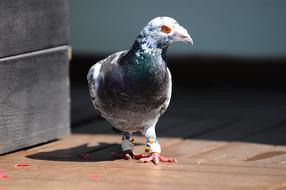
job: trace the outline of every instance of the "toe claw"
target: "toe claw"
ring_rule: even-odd
[[[172,158],[167,158],[162,156],[158,157],[160,158],[160,161],[165,162],[172,162],[176,163],[178,161],[176,159]]]
[[[159,157],[155,157],[154,160],[154,164],[157,165],[160,163],[160,158]]]
[[[125,154],[125,159],[128,160],[132,160],[132,158],[130,154]]]

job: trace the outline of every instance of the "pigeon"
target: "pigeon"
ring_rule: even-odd
[[[155,130],[155,126],[161,116],[166,110],[170,102],[172,90],[171,74],[167,66],[167,48],[174,42],[183,42],[193,44],[193,41],[186,29],[180,25],[175,19],[165,16],[163,17],[157,17],[151,20],[141,31],[134,42],[130,50],[121,51],[113,54],[93,65],[87,74],[87,78],[90,96],[93,104],[97,112],[111,124],[114,129],[122,133],[122,139],[121,144],[122,152],[117,153],[113,153],[114,156],[130,160],[135,158],[144,163],[153,161],[156,165],[160,162],[176,162],[176,159],[163,157],[161,154],[161,147],[157,138]],[[140,131],[146,138],[146,145],[145,152],[148,154],[136,154],[133,152],[134,140],[132,133]]]

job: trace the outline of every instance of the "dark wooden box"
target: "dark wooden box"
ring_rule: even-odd
[[[45,142],[62,137],[70,132],[70,106],[69,83],[68,44],[68,0],[27,0],[23,1],[11,0],[0,0],[0,92],[0,154]]]

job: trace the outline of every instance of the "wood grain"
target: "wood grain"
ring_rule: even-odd
[[[44,49],[68,44],[68,0],[53,0],[49,1],[43,0],[27,0],[23,1],[11,0],[1,0],[0,3],[0,58],[1,58]]]
[[[139,189],[154,188],[162,189],[187,188],[192,187],[198,189],[266,189],[271,187],[282,186],[285,180],[286,174],[286,169],[271,167],[266,167],[256,166],[255,162],[246,164],[233,162],[229,160],[222,162],[212,162],[198,163],[188,159],[182,159],[178,164],[163,164],[156,166],[149,164],[140,164],[135,161],[125,161],[121,160],[115,161],[104,161],[98,162],[93,158],[88,161],[72,159],[73,160],[54,160],[48,157],[40,159],[28,159],[24,157],[32,153],[29,151],[24,151],[10,155],[5,155],[6,159],[1,157],[0,162],[0,166],[10,178],[0,183],[1,188],[9,187],[9,189],[37,189],[39,185],[44,189],[59,189],[63,188],[76,189],[82,188],[89,189],[100,189],[104,188],[129,189],[135,188]],[[83,144],[90,141],[84,135],[80,137],[72,136],[66,139],[66,148],[74,146],[74,142],[80,143],[81,139]],[[17,169],[13,166],[19,162],[31,164],[29,167]],[[53,149],[58,150],[60,144],[55,143],[48,148],[49,150]],[[90,175],[98,175],[98,180],[93,180]],[[44,148],[36,150],[39,152],[44,152],[48,150]],[[68,153],[78,155],[78,152],[73,150]],[[29,185],[24,185],[29,179]],[[95,134],[93,139],[98,138]],[[94,142],[92,138],[88,138]],[[54,156],[58,156],[57,152]]]
[[[63,136],[69,133],[69,125],[70,121],[69,112],[69,84],[68,73],[67,46],[54,48],[7,58],[0,59],[0,74],[1,78],[0,83],[0,136],[0,154],[17,149],[49,141]]]

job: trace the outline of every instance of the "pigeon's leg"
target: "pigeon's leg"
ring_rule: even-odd
[[[160,161],[165,162],[176,162],[176,159],[172,158],[167,158],[160,155],[161,151],[161,148],[156,137],[155,128],[155,126],[151,126],[153,127],[145,127],[143,132],[146,138],[147,142],[145,152],[149,152],[149,155],[143,158],[139,159],[140,160],[138,161],[143,163],[153,161],[155,165],[159,164]]]
[[[119,158],[123,158],[127,160],[135,159],[139,159],[144,157],[146,155],[140,154],[135,154],[133,151],[134,145],[135,143],[135,139],[132,137],[132,133],[130,132],[122,132],[122,139],[121,144],[122,152],[114,152],[111,154],[115,157]]]

